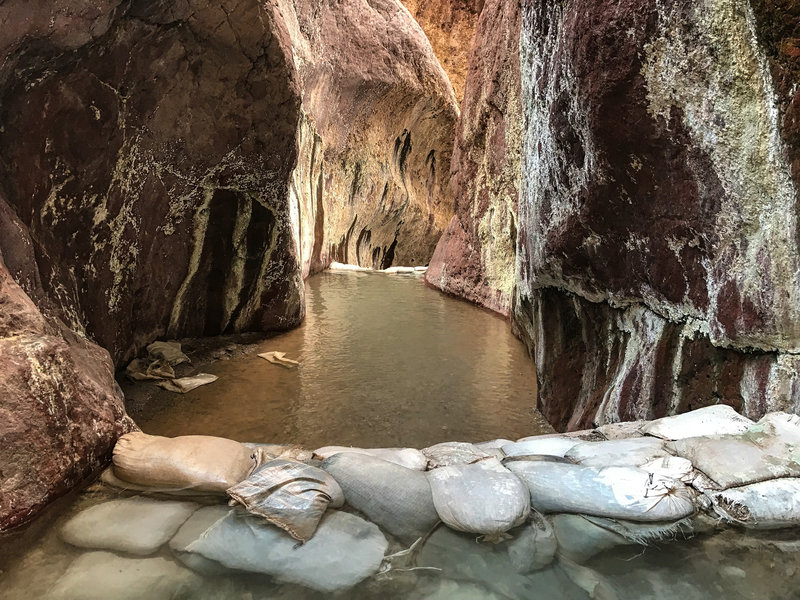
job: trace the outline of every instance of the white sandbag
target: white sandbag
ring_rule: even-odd
[[[685,458],[673,456],[664,456],[653,460],[639,466],[642,470],[662,476],[679,480],[689,485],[698,475],[691,462]]]
[[[522,441],[505,445],[501,448],[506,456],[546,455],[563,457],[569,451],[574,447],[582,442],[577,439],[564,436],[543,436],[539,437],[526,438]]]
[[[784,443],[788,445],[800,445],[800,416],[782,412],[773,412],[767,414],[754,425],[749,430],[754,433],[760,431],[768,435],[778,437]]]
[[[185,502],[162,501],[138,497],[113,500],[87,508],[68,520],[62,527],[60,531],[61,538],[66,542],[78,547],[102,550],[109,550],[143,556],[154,553],[173,536],[178,529],[199,506],[193,503]]]
[[[506,468],[494,457],[471,464],[441,467],[427,473],[435,507],[440,518],[448,526],[459,531],[481,534],[493,538],[523,523],[530,513],[530,496],[523,482]]]
[[[419,450],[411,448],[383,448],[367,449],[337,446],[328,446],[314,450],[314,457],[320,460],[324,460],[336,454],[345,452],[369,455],[413,470],[423,471],[427,469],[428,459]]]
[[[493,452],[479,449],[474,444],[462,442],[443,442],[421,450],[428,460],[428,468],[433,469],[452,465],[463,464],[467,464],[490,457],[495,456]]]
[[[474,446],[480,450],[486,451],[499,450],[505,445],[515,443],[511,440],[501,438],[496,439],[483,442],[475,443]]]
[[[649,421],[638,420],[636,421],[631,421],[612,423],[608,423],[600,426],[595,430],[606,439],[609,440],[636,438],[643,435],[641,430]]]
[[[599,442],[587,442],[576,445],[566,453],[565,457],[579,464],[595,467],[625,466],[634,467],[668,455],[664,447],[663,441],[656,438],[648,437],[605,441]]]
[[[335,592],[352,587],[378,570],[389,543],[376,526],[354,515],[332,509],[325,514],[313,538],[300,545],[281,530],[254,517],[241,515],[232,510],[225,516],[215,522],[196,539],[184,547],[181,551],[196,553],[230,568],[269,575],[281,581],[294,583],[324,592]],[[191,518],[183,527],[192,527]]]
[[[638,521],[665,521],[681,519],[693,513],[695,509],[692,492],[680,481],[646,472],[640,469],[627,467],[612,467],[598,468],[563,463],[521,461],[508,463],[507,467],[524,481],[530,490],[532,507],[544,513],[575,513]]]
[[[307,462],[313,459],[313,452],[297,445],[262,443],[257,443],[243,442],[242,445],[256,452],[257,457],[257,461],[259,465],[270,460],[280,458],[293,460],[301,462]]]
[[[323,515],[328,507],[341,507],[344,503],[344,498],[341,488],[334,478],[322,469],[301,462],[284,459],[274,459],[263,464],[245,480],[227,490],[233,504],[239,502],[249,512],[262,518],[284,530],[295,539],[304,542],[312,538]]]
[[[708,492],[707,495],[711,500],[714,512],[724,520],[754,529],[774,529],[795,527],[800,526],[800,478],[779,478],[717,492]]]
[[[439,520],[433,501],[430,485],[425,474],[366,454],[338,453],[325,460],[321,467],[335,478],[343,490],[346,502],[382,528],[402,541],[409,543],[426,535]]]
[[[780,428],[757,424],[742,434],[686,438],[667,443],[667,448],[674,454],[685,458],[693,463],[694,467],[708,478],[704,487],[699,480],[692,484],[702,491],[742,486],[757,482],[786,477],[800,477],[800,447],[792,442],[793,436],[789,435],[784,439]]]
[[[553,528],[548,519],[532,510],[530,523],[514,531],[514,538],[506,543],[510,562],[519,573],[525,574],[539,570],[551,564],[554,558],[558,545]]]
[[[74,560],[65,572],[46,595],[46,600],[172,600],[193,598],[202,588],[202,579],[191,571],[163,557],[141,558],[124,558],[109,552],[96,551],[84,553]]]
[[[714,405],[677,415],[657,419],[649,423],[642,428],[643,433],[667,440],[677,440],[691,437],[742,433],[753,425],[753,421],[738,414],[732,407],[725,405]]]
[[[117,442],[113,452],[114,472],[119,479],[154,488],[185,489],[224,494],[227,489],[247,478],[256,466],[256,455],[249,449],[236,441],[210,436],[183,436],[172,438],[153,436],[140,432],[124,434]]]

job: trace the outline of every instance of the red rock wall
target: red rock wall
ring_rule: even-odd
[[[796,6],[726,0],[669,3],[641,0],[621,2],[562,1],[525,3],[522,33],[525,129],[524,176],[519,212],[519,277],[515,310],[516,326],[534,348],[541,387],[539,405],[556,426],[573,428],[620,419],[649,418],[717,402],[732,404],[752,417],[771,409],[800,411],[796,353],[800,347],[800,264],[797,221],[798,179],[793,111],[798,80],[791,35],[798,23]]]
[[[519,37],[521,10],[517,3],[500,0],[487,0],[480,17],[472,50],[461,117],[457,130],[451,176],[456,213],[438,244],[425,280],[445,292],[465,298],[504,315],[509,313],[515,280],[516,212],[521,173],[522,119],[520,97]]]

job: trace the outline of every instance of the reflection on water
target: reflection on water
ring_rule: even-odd
[[[426,287],[420,276],[326,272],[307,281],[307,317],[300,328],[261,343],[257,352],[282,351],[302,364],[294,371],[270,364],[253,353],[232,360],[216,362],[203,370],[219,375],[219,381],[179,397],[167,392],[157,391],[142,413],[133,416],[147,433],[173,436],[191,433],[223,436],[243,441],[293,442],[313,448],[325,445],[396,446],[422,447],[446,440],[482,441],[498,437],[515,438],[552,431],[535,410],[536,389],[535,368],[523,345],[511,335],[507,322],[490,313]]]

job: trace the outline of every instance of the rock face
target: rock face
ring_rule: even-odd
[[[468,65],[472,64],[469,56],[478,18],[484,6],[485,0],[401,0],[425,32],[430,41],[436,55],[449,77],[459,103],[463,101]]]
[[[456,213],[438,244],[426,276],[428,282],[448,293],[464,297],[504,315],[509,314],[515,281],[516,215],[521,172],[522,124],[520,88],[519,42],[521,9],[517,2],[487,0],[480,17],[470,57],[470,65],[461,117],[457,131],[452,167],[452,184]]]
[[[95,472],[109,459],[116,438],[135,427],[124,411],[123,400],[114,380],[114,372],[108,353],[71,331],[57,319],[43,314],[31,298],[39,300],[46,306],[32,250],[33,245],[24,228],[0,195],[0,374],[0,515],[0,532],[26,522],[41,510],[51,500],[65,493]]]
[[[553,425],[578,429],[590,423],[659,416],[717,402],[728,403],[752,417],[769,409],[800,410],[800,391],[796,379],[800,341],[800,260],[797,218],[797,51],[790,33],[798,28],[798,9],[773,3],[718,0],[666,4],[636,0],[621,3],[566,1],[527,4],[521,34],[525,131],[522,196],[519,209],[518,280],[515,317],[523,336],[533,343],[541,383],[540,404]]]
[[[398,0],[301,2],[240,0],[131,2],[62,0],[45,4],[11,0],[0,7],[0,208],[3,258],[12,276],[3,270],[2,358],[3,412],[3,494],[0,528],[21,522],[105,461],[115,438],[130,427],[114,384],[112,361],[119,366],[154,338],[220,334],[248,330],[279,330],[298,325],[304,314],[303,277],[335,260],[379,267],[427,262],[453,211],[448,182],[453,127],[459,113],[453,91],[424,34]]]

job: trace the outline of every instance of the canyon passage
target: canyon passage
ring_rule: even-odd
[[[0,1],[0,591],[13,598],[318,598],[536,598],[796,597],[800,516],[800,232],[800,5],[790,0],[617,1],[557,0],[296,0],[154,1]]]

